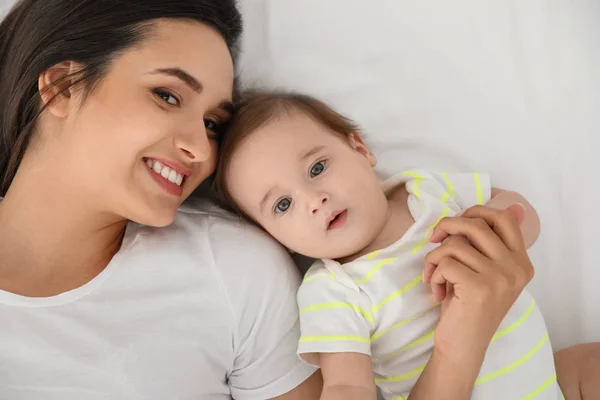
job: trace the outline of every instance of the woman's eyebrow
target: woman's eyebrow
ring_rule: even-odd
[[[232,102],[227,100],[222,102],[221,102],[218,107],[220,109],[226,112],[230,115],[233,115],[234,111],[234,107]]]
[[[174,77],[179,79],[194,91],[198,93],[201,93],[203,89],[203,86],[200,81],[187,72],[182,69],[178,67],[172,68],[160,68],[155,70],[150,73],[153,74],[162,74]]]

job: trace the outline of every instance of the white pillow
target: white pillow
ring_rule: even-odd
[[[595,114],[600,107],[600,4],[596,1],[477,1],[339,0],[243,0],[242,5],[246,26],[242,57],[239,67],[244,85],[297,90],[320,97],[360,123],[380,161],[382,175],[417,166],[441,170],[482,171],[491,173],[494,186],[520,191],[536,206],[542,218],[542,236],[531,252],[538,273],[531,287],[547,319],[555,348],[583,341],[600,340],[600,321],[597,310],[600,300],[598,258],[595,248],[600,232],[597,206],[600,202],[600,162],[594,153],[600,150],[600,118]]]

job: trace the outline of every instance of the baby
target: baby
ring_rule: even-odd
[[[307,362],[322,367],[326,388],[333,369],[350,388],[360,382],[379,386],[386,400],[407,398],[428,361],[433,349],[433,337],[440,315],[440,301],[445,296],[444,289],[423,284],[424,258],[439,245],[431,242],[429,234],[442,218],[456,215],[477,204],[503,209],[517,202],[525,205],[525,217],[521,228],[528,247],[535,241],[539,232],[539,221],[533,208],[518,194],[492,188],[486,174],[436,173],[424,170],[405,171],[381,183],[374,173],[375,157],[364,142],[355,124],[316,99],[301,94],[254,92],[246,95],[239,107],[221,146],[222,154],[215,180],[216,193],[232,208],[260,226],[290,250],[319,260],[307,272],[298,294],[301,331],[298,353]],[[473,399],[561,399],[554,366],[553,355],[543,318],[531,295],[525,290],[509,312],[491,342],[473,392]],[[370,357],[367,371],[351,367],[364,364],[365,357]]]

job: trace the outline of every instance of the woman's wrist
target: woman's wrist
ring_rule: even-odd
[[[469,356],[461,359],[449,358],[447,354],[435,349],[434,350],[426,367],[410,395],[409,400],[428,400],[432,399],[441,400],[466,400],[470,399],[474,384],[484,359],[485,352],[474,350]]]

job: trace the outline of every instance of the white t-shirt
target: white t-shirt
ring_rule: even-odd
[[[122,248],[102,273],[82,287],[50,298],[28,298],[0,290],[0,400],[13,400],[186,399],[268,399],[290,391],[310,376],[316,369],[303,364],[295,354],[299,336],[297,307],[295,298],[300,279],[294,265],[285,251],[266,235],[211,205],[204,203],[195,209],[182,209],[171,226],[159,229],[128,223]]]
[[[335,352],[355,352],[371,355],[376,381],[386,399],[406,399],[428,361],[433,349],[434,332],[439,320],[440,305],[433,301],[430,286],[421,282],[425,255],[438,246],[427,241],[429,234],[442,217],[453,215],[476,204],[483,204],[490,199],[491,189],[488,176],[481,174],[438,174],[425,171],[410,171],[399,175],[384,183],[384,190],[390,190],[405,182],[409,194],[408,205],[415,222],[402,238],[387,248],[373,252],[343,265],[331,260],[318,261],[308,272],[298,293],[302,337],[299,342],[299,354],[309,362],[315,363],[314,353]],[[531,295],[525,290],[517,300],[501,324],[489,347],[471,398],[481,400],[520,399],[557,400],[561,398],[556,378],[552,351],[543,317]]]

